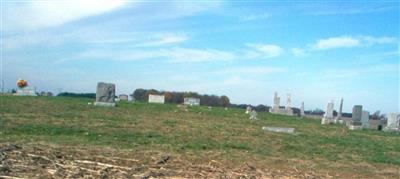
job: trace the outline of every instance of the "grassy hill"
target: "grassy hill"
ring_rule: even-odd
[[[51,97],[30,97],[0,96],[0,132],[0,142],[3,146],[10,143],[28,147],[35,146],[63,149],[70,151],[84,150],[109,151],[117,151],[113,156],[119,154],[125,158],[141,158],[142,165],[151,163],[153,159],[149,151],[170,155],[186,164],[208,164],[212,161],[218,164],[225,172],[234,171],[245,164],[261,171],[295,171],[299,173],[311,172],[317,176],[372,178],[381,177],[396,178],[400,176],[400,134],[369,130],[351,131],[340,125],[331,125],[321,126],[319,120],[277,115],[266,113],[259,113],[257,121],[250,121],[244,111],[239,109],[209,108],[204,106],[183,108],[170,104],[155,104],[119,102],[115,108],[100,107],[87,104],[92,100],[83,98]],[[263,131],[261,126],[294,127],[298,133],[294,135],[289,134],[273,133]],[[308,178],[305,174],[295,176]]]

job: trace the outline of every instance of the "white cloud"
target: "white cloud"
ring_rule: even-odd
[[[307,51],[305,49],[299,48],[292,48],[291,51],[294,56],[298,56],[299,57],[308,55]]]
[[[384,37],[363,36],[354,36],[356,37],[348,36],[341,36],[339,37],[332,37],[318,40],[316,43],[309,45],[312,49],[317,50],[325,50],[339,48],[345,48],[363,46],[367,46],[383,44],[389,44],[398,43],[398,42],[397,38],[393,37],[389,37],[383,36]]]
[[[248,56],[250,58],[258,58],[256,57],[265,58],[272,58],[280,56],[283,52],[284,52],[282,48],[276,45],[270,44],[247,44],[245,45],[253,49],[253,51],[249,51]]]
[[[369,45],[380,44],[384,44],[397,43],[397,38],[393,37],[385,37],[387,36],[380,37],[364,36],[360,37],[360,39],[361,39]]]
[[[168,35],[157,35],[154,40],[152,40],[148,42],[140,43],[134,46],[137,47],[149,47],[165,45],[180,43],[185,41],[189,39],[188,38],[186,35],[166,34]]]
[[[214,73],[221,74],[233,74],[238,75],[236,74],[247,75],[259,75],[284,72],[286,71],[286,69],[278,67],[274,67],[256,66],[252,66],[250,67],[237,67],[221,69],[221,70]]]
[[[342,37],[333,37],[325,39],[318,40],[315,44],[312,45],[313,48],[319,50],[324,50],[338,48],[345,48],[358,46],[360,44],[360,40],[352,37],[344,36],[340,36]]]
[[[3,14],[5,30],[34,30],[40,28],[61,25],[65,23],[86,17],[102,13],[116,9],[122,6],[125,2],[121,0],[71,0],[65,1],[41,1],[19,2],[15,3],[9,2],[4,2],[4,10]]]
[[[199,49],[183,48],[179,48],[178,47],[165,49],[132,51],[124,50],[116,50],[112,51],[108,50],[92,50],[83,52],[69,58],[64,58],[59,60],[58,62],[61,62],[73,60],[102,60],[125,61],[145,60],[154,59],[167,59],[171,63],[188,63],[203,62],[224,61],[228,61],[234,59],[234,55],[228,52],[218,50],[210,49]]]
[[[229,61],[233,59],[234,59],[234,55],[231,53],[224,51],[217,50],[211,49],[205,49],[207,50],[200,49],[178,48],[174,48],[166,50],[161,50],[161,52],[162,56],[168,58],[170,63],[182,63],[199,62],[220,61]]]

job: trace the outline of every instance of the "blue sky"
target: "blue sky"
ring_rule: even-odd
[[[281,106],[287,93],[291,93],[293,106],[299,107],[304,100],[306,109],[325,108],[328,101],[334,100],[336,109],[338,109],[340,98],[344,97],[344,110],[350,113],[353,105],[362,104],[366,111],[400,112],[399,85],[400,74],[399,57],[400,52],[399,43],[399,2],[394,1],[376,2],[331,2],[315,1],[297,3],[289,2],[203,1],[199,2],[187,1],[174,1],[170,2],[110,1],[100,0],[98,1],[56,1],[22,2],[2,1],[1,12],[2,79],[7,89],[15,88],[15,83],[18,78],[24,78],[39,91],[95,92],[97,82],[102,81],[116,83],[117,93],[132,93],[134,89],[139,88],[178,91],[194,91],[207,94],[228,95],[233,103],[264,104],[271,106],[275,90],[282,97]]]

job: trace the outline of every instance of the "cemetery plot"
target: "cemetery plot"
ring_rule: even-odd
[[[213,107],[210,109],[206,106],[186,106],[185,110],[174,104],[159,105],[145,102],[121,103],[112,108],[87,105],[94,100],[88,98],[9,96],[1,96],[3,105],[0,109],[0,148],[1,158],[0,176],[27,178],[37,177],[46,178],[54,177],[69,178],[112,176],[119,178],[172,177],[195,178],[286,178],[398,178],[400,169],[400,138],[398,133],[369,130],[348,130],[344,125],[320,125],[320,119],[299,118],[292,116],[259,112],[256,120],[249,120],[250,114],[246,114],[244,109]],[[261,126],[295,129],[295,135],[276,132],[265,132]],[[12,143],[19,147],[2,150]]]

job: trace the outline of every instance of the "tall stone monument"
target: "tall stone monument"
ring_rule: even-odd
[[[300,112],[300,116],[303,116],[301,117],[305,116],[304,107],[304,102],[301,103]]]
[[[368,129],[369,127],[369,112],[367,111],[362,111],[361,121],[362,125],[363,130],[364,129]]]
[[[339,106],[339,111],[334,121],[336,123],[341,123],[342,124],[343,123],[342,114],[343,102],[343,98],[341,98],[340,107]]]
[[[327,124],[334,123],[334,118],[333,114],[334,106],[333,100],[330,102],[328,102],[326,111],[321,121],[321,124]]]
[[[361,120],[362,116],[362,105],[354,105],[353,108],[352,113],[352,117],[351,121],[348,126],[350,130],[358,130],[362,129],[362,124]]]
[[[386,128],[383,130],[388,131],[395,131],[400,132],[400,113],[389,113],[388,115],[387,124]]]
[[[271,113],[279,113],[280,111],[279,107],[280,103],[280,97],[278,97],[278,93],[276,91],[274,94],[273,104],[274,102],[273,106],[270,110]]]
[[[285,109],[285,113],[288,115],[293,115],[293,111],[291,107],[291,95],[289,94],[287,94],[287,97]]]
[[[97,84],[96,97],[96,101],[94,104],[94,105],[101,106],[110,106],[114,107],[115,105],[115,84],[109,83],[100,82]]]

